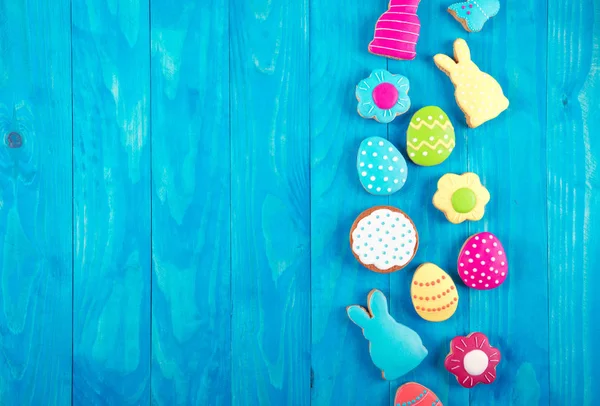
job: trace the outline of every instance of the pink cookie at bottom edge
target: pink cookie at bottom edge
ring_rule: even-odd
[[[508,274],[508,262],[504,248],[496,236],[488,232],[482,232],[469,237],[461,249],[459,254],[457,267],[460,278],[468,287],[480,290],[488,290],[496,288],[503,284]]]
[[[437,396],[437,395],[423,385],[413,382],[407,382],[397,389],[393,406],[419,405],[428,406],[444,406]]]

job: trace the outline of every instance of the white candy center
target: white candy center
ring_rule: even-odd
[[[484,373],[488,366],[489,362],[488,356],[484,352],[480,350],[473,350],[466,354],[464,358],[464,365],[466,372],[470,375],[474,376],[478,376]]]

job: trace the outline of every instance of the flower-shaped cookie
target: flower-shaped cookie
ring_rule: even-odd
[[[396,116],[402,115],[408,111],[411,104],[408,96],[409,86],[409,82],[407,78],[401,75],[395,75],[385,70],[379,69],[373,71],[369,77],[361,81],[356,87],[356,96],[358,100],[358,112],[363,118],[374,119],[381,123],[388,123],[394,120]]]
[[[500,351],[490,345],[486,336],[481,332],[472,333],[467,336],[458,336],[452,339],[450,346],[450,352],[447,356],[444,364],[446,369],[451,373],[455,375],[457,380],[460,385],[466,388],[471,388],[480,383],[487,384],[491,384],[496,378],[496,367],[499,363],[501,359]]]
[[[462,175],[449,174],[444,175],[438,182],[438,189],[433,198],[433,203],[436,208],[443,212],[448,220],[454,224],[460,224],[466,220],[477,221],[483,217],[486,205],[490,199],[490,195],[487,189],[482,185],[478,176],[473,173],[466,173]]]

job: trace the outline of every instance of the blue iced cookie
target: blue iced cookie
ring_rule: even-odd
[[[382,377],[387,380],[394,380],[406,374],[418,366],[429,353],[423,345],[421,338],[415,331],[395,321],[388,312],[388,304],[385,296],[381,291],[374,289],[369,293],[367,301],[368,309],[355,305],[347,307],[347,313],[350,319],[361,328],[366,339],[370,341],[370,353],[372,361],[382,372]]]
[[[468,1],[452,4],[448,9],[449,13],[452,14],[455,19],[460,22],[467,31],[472,32],[480,32],[487,20],[497,15],[500,8],[500,4],[499,0],[468,0]]]
[[[359,147],[357,158],[357,169],[360,182],[367,192],[376,195],[390,195],[401,189],[404,185],[407,179],[407,165],[405,160],[397,148],[387,140],[379,137],[371,137],[364,140]]]

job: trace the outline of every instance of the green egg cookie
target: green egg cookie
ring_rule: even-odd
[[[407,133],[407,151],[410,158],[415,164],[423,166],[432,166],[440,164],[446,160],[450,155],[455,146],[455,134],[454,129],[447,115],[441,108],[434,106],[429,106],[421,109],[414,114],[411,120]]]

